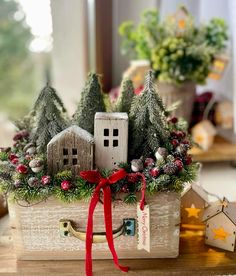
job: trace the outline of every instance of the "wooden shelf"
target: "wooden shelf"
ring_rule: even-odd
[[[216,136],[215,141],[212,147],[206,152],[205,152],[198,148],[195,148],[191,149],[190,154],[192,154],[194,161],[205,162],[229,161],[236,161],[236,144],[231,143],[225,139],[219,136]]]
[[[204,244],[203,231],[186,231],[181,232],[180,247],[180,254],[178,258],[172,259],[121,260],[121,264],[129,266],[131,270],[128,275],[143,275],[147,276],[162,275],[227,275],[229,274],[234,275],[236,272],[236,252],[227,252],[222,250],[209,247]],[[80,276],[84,275],[84,261],[17,261],[13,252],[12,242],[8,226],[8,217],[4,217],[4,219],[0,220],[0,275],[9,276],[17,275],[32,276],[42,275],[53,276],[63,275],[70,276]],[[94,276],[99,275],[126,275],[115,269],[111,260],[99,260],[95,261],[93,266]]]

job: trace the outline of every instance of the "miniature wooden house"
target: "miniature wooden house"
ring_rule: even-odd
[[[207,151],[213,144],[216,133],[216,130],[212,123],[208,120],[204,120],[197,124],[192,128],[192,135],[194,142],[195,142],[205,151]]]
[[[217,202],[206,209],[203,216],[203,220],[206,224],[205,243],[216,247],[230,251],[234,251],[235,247],[236,231],[236,205],[229,202],[225,198],[223,202]]]
[[[220,102],[216,105],[215,116],[214,114],[215,121],[217,125],[218,126],[224,129],[232,129],[233,127],[233,120],[234,122],[233,113],[233,104],[231,101],[225,100],[221,102]]]
[[[47,152],[48,172],[53,175],[59,171],[66,170],[72,170],[74,175],[78,175],[79,172],[83,170],[89,170],[93,169],[94,157],[94,139],[92,135],[85,130],[75,125],[74,125],[64,130],[52,138],[52,140],[48,143],[47,148]]]
[[[131,61],[131,64],[129,68],[124,72],[123,77],[123,78],[127,78],[131,80],[132,80],[134,88],[136,89],[140,87],[140,86],[144,84],[144,80],[146,72],[150,69],[150,62],[147,60],[134,60],[136,61]]]
[[[98,112],[95,116],[95,122],[94,137],[96,146],[95,147],[95,162],[97,169],[106,168],[110,169],[115,168],[118,163],[123,162],[127,162],[128,146],[128,117],[127,113],[112,113]]]
[[[202,218],[204,210],[208,205],[208,196],[206,192],[204,191],[200,185],[194,183],[192,184],[187,186],[185,190],[183,192],[181,196],[181,221],[182,225],[190,225],[192,226],[203,225],[202,220]]]

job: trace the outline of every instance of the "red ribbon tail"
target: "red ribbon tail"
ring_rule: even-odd
[[[146,179],[144,175],[143,174],[138,172],[137,174],[136,172],[137,175],[141,177],[142,181],[141,193],[140,208],[143,212],[145,204],[146,203],[145,200],[146,182]]]
[[[122,271],[124,272],[128,272],[129,268],[130,267],[122,266],[119,263],[118,257],[114,246],[112,227],[112,218],[111,199],[111,191],[109,186],[107,186],[103,188],[104,194],[104,218],[105,222],[106,234],[108,245],[110,249],[111,253],[113,257],[113,261],[116,266]]]
[[[92,252],[93,234],[93,214],[96,206],[99,200],[99,194],[95,192],[92,198],[91,199],[89,208],[87,224],[86,237],[86,262],[85,264],[86,276],[92,276]]]

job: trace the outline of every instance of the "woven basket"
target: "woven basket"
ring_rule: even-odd
[[[166,107],[168,107],[178,101],[182,101],[180,105],[173,113],[174,116],[181,117],[185,118],[188,122],[190,122],[192,113],[193,105],[196,93],[196,87],[195,83],[188,81],[190,82],[186,82],[181,85],[177,86],[173,84],[162,82],[157,82],[158,90],[158,92],[164,103]]]

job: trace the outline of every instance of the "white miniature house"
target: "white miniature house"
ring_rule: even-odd
[[[95,164],[98,169],[105,168],[111,169],[116,167],[120,162],[127,162],[128,146],[128,117],[127,113],[112,113],[98,112],[95,116],[94,132],[95,146]]]
[[[224,198],[223,202],[217,202],[208,207],[205,211],[203,216],[203,220],[206,224],[205,241],[206,244],[220,248],[230,251],[235,251],[236,231],[236,208],[235,204],[231,203],[226,199]]]
[[[80,171],[85,170],[89,170],[93,169],[94,157],[94,138],[90,133],[83,129],[75,125],[73,125],[54,136],[47,146],[47,153],[48,171],[50,174],[54,174],[60,171],[65,170],[72,170],[74,175],[78,175]]]

